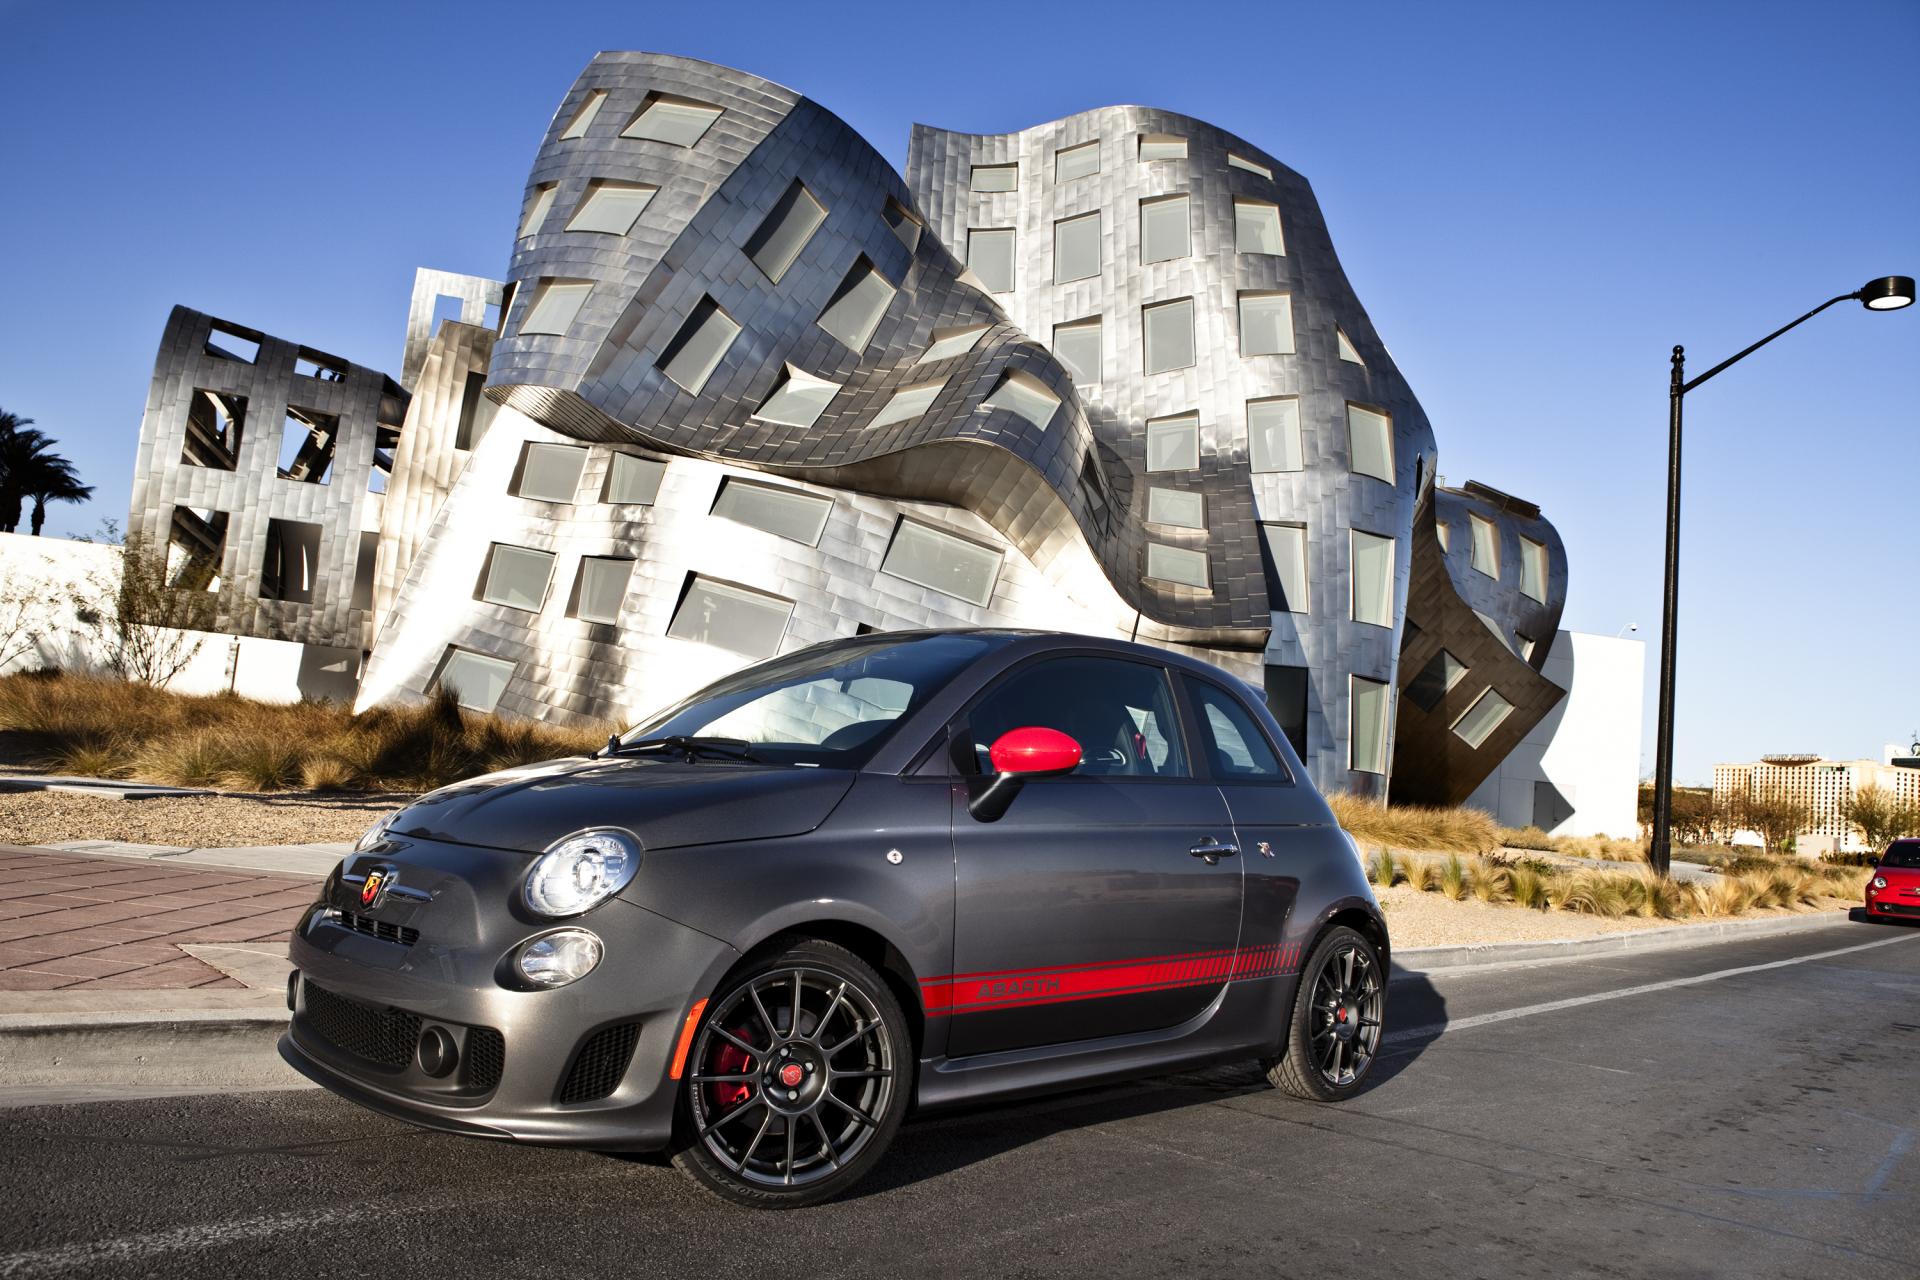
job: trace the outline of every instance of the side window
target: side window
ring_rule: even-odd
[[[1236,698],[1209,682],[1188,678],[1187,686],[1194,703],[1200,730],[1199,749],[1208,752],[1213,775],[1221,780],[1246,779],[1289,780],[1290,776],[1257,724]]]
[[[989,748],[1000,735],[1015,728],[1037,726],[1058,730],[1075,739],[1081,746],[1083,761],[1075,773],[1095,776],[1190,777],[1166,673],[1159,666],[1114,658],[1082,656],[1047,659],[1022,669],[988,692],[970,711],[969,723],[975,760],[981,773],[990,773]]]

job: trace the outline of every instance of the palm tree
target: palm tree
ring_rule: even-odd
[[[92,486],[81,484],[71,462],[57,455],[47,454],[21,487],[25,495],[32,498],[31,533],[40,537],[44,523],[46,504],[50,502],[83,502],[90,498],[94,490]]]
[[[72,463],[52,450],[55,440],[31,426],[33,420],[0,410],[0,531],[16,532],[25,499],[33,498],[32,533],[38,536],[44,523],[46,503],[57,501],[82,502],[92,495],[93,487],[81,484]]]

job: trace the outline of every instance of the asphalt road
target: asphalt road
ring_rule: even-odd
[[[1345,1107],[1312,1107],[1268,1089],[1249,1065],[913,1122],[855,1198],[813,1210],[758,1215],[722,1205],[658,1162],[505,1146],[421,1133],[309,1090],[0,1111],[0,1276],[728,1276],[1241,1276],[1920,1276],[1920,930],[1854,924],[1788,937],[1613,959],[1419,977],[1395,984],[1389,1016],[1398,1027],[1372,1089]]]

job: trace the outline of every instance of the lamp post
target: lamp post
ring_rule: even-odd
[[[1672,350],[1670,382],[1670,424],[1665,562],[1652,837],[1648,860],[1656,874],[1667,876],[1671,860],[1671,802],[1681,467],[1682,405],[1684,394],[1834,304],[1855,299],[1872,311],[1893,311],[1912,305],[1915,299],[1915,282],[1911,277],[1891,276],[1873,280],[1855,292],[1836,296],[1690,380],[1684,374],[1684,347],[1677,345]]]

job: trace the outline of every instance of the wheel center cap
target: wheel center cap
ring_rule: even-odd
[[[1336,1010],[1335,1018],[1337,1022],[1344,1023],[1348,1021],[1348,1011],[1343,1005]]]
[[[780,1083],[787,1088],[795,1088],[802,1082],[805,1072],[800,1064],[789,1062],[780,1069],[779,1076]]]

